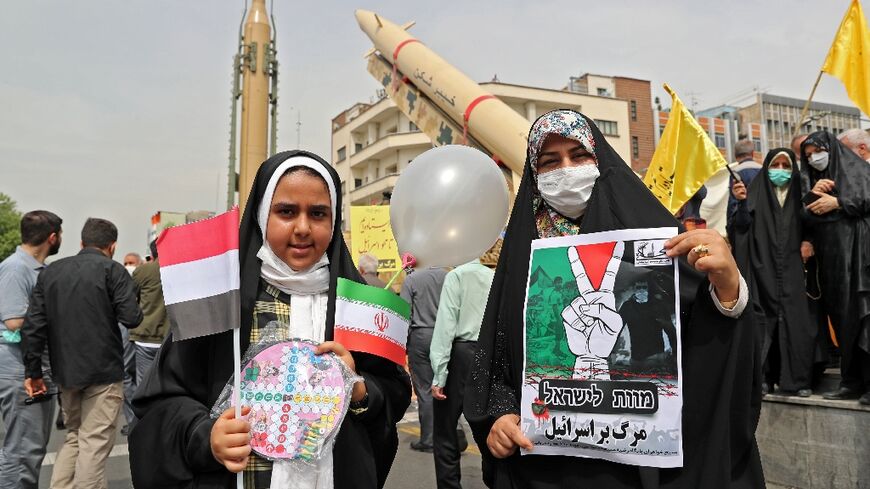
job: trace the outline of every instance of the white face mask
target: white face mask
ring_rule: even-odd
[[[136,266],[132,265],[126,265],[125,267],[129,274],[133,275],[132,274],[136,268]]]
[[[568,218],[575,219],[582,215],[586,207],[596,181],[600,174],[596,164],[585,164],[579,166],[562,168],[538,175],[538,181],[537,185],[543,199],[555,210]]]
[[[829,155],[827,151],[822,151],[811,154],[809,160],[809,165],[818,171],[822,171],[826,169],[828,165],[829,161]]]

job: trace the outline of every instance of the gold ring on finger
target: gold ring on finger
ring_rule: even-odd
[[[709,255],[709,249],[707,244],[700,244],[690,250],[693,252],[700,258],[705,257]]]

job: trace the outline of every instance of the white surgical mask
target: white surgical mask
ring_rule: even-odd
[[[586,207],[596,181],[600,174],[596,164],[585,164],[579,166],[562,168],[538,175],[538,181],[537,185],[543,199],[555,210],[568,218],[575,219],[582,215]]]
[[[822,171],[826,169],[828,165],[829,161],[829,155],[827,151],[822,151],[811,154],[809,160],[809,165],[818,171]]]
[[[125,265],[125,267],[129,274],[133,275],[132,274],[136,268],[136,266],[132,265]]]

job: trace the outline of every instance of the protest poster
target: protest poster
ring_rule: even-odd
[[[378,272],[398,272],[401,268],[401,262],[396,241],[393,235],[390,220],[389,206],[382,205],[378,206],[350,206],[351,228],[351,252],[354,263],[358,265],[359,256],[365,253],[370,253],[377,257],[379,262]]]
[[[534,445],[532,454],[579,456],[652,467],[681,467],[683,458],[681,426],[682,404],[679,298],[679,278],[676,261],[666,256],[663,244],[678,233],[676,228],[623,230],[535,240],[532,244],[524,314],[524,364],[521,400],[521,429]]]

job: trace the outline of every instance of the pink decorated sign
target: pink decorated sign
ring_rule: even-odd
[[[314,355],[315,345],[302,341],[281,342],[267,348],[255,356],[242,370],[241,393],[243,404],[252,407],[248,419],[251,425],[251,446],[255,452],[270,459],[314,459],[324,441],[335,435],[342,420],[347,403],[344,377],[340,359],[332,355]]]

